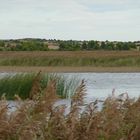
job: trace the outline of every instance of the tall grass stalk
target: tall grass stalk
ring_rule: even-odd
[[[50,80],[46,87],[40,93],[36,94],[32,100],[26,100],[18,106],[17,110],[13,111],[12,113],[8,114],[8,103],[4,97],[2,99],[0,102],[0,139],[3,140],[65,140],[140,140],[140,99],[130,99],[127,95],[121,94],[120,96],[116,97],[113,95],[107,98],[103,101],[97,100],[90,103],[86,105],[84,111],[80,112],[81,106],[85,106],[83,100],[85,95],[85,87],[84,80],[76,90],[76,94],[71,98],[71,106],[69,114],[65,114],[66,105],[53,106],[59,97],[57,95],[56,84],[56,80]],[[98,103],[103,102],[103,108],[98,110]]]
[[[62,52],[57,51],[56,53],[55,51],[53,52],[28,52],[6,52],[1,53],[0,58],[0,66],[55,66],[53,67],[60,66],[95,66],[110,67],[129,66],[135,66],[140,67],[140,52],[138,51],[93,51],[90,52],[90,51],[67,52],[66,50],[66,52],[60,51]]]
[[[29,93],[32,87],[32,83],[35,75],[33,74],[16,74],[14,75],[8,75],[0,79],[0,95],[5,94],[5,96],[9,99],[13,98],[16,94],[20,96],[20,97],[25,99],[25,98],[29,97]]]
[[[74,94],[75,89],[77,85],[72,82],[74,80],[70,79],[69,78],[69,83],[68,80],[67,82],[65,77],[59,76],[55,74],[42,74],[41,72],[37,74],[35,73],[23,73],[11,75],[3,76],[5,77],[0,78],[0,95],[6,94],[4,95],[8,98],[6,99],[13,99],[14,95],[18,95],[23,99],[30,98],[28,97],[32,98],[32,94],[36,92],[39,92],[44,89],[49,82],[50,81],[55,79],[56,85],[57,94],[62,98],[67,98]]]

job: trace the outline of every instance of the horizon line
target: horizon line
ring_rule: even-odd
[[[86,41],[97,41],[102,42],[103,40],[103,42],[107,41],[112,42],[136,42],[140,41],[140,40],[110,40],[106,39],[104,40],[90,39],[65,39],[51,38],[35,37],[20,37],[22,38],[18,37],[20,38],[0,38],[0,40],[20,40],[24,39],[22,40],[27,39],[35,39],[48,40],[57,40],[68,41],[72,40],[73,41],[83,41],[81,42]]]

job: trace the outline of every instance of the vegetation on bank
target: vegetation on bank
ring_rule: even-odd
[[[140,99],[130,99],[127,94],[121,94],[118,98],[113,95],[105,99],[104,101],[100,100],[96,100],[92,102],[85,105],[83,100],[85,95],[85,85],[83,80],[81,84],[76,90],[74,96],[72,96],[69,111],[65,112],[67,107],[64,105],[54,105],[59,98],[57,95],[56,85],[55,81],[51,80],[47,85],[44,90],[39,91],[40,87],[39,84],[35,83],[35,87],[32,91],[32,100],[26,100],[22,102],[20,98],[16,95],[17,109],[10,113],[8,107],[8,103],[4,96],[1,98],[0,105],[0,139],[5,140],[67,140],[140,140]],[[102,103],[102,108],[98,108],[98,103]],[[80,109],[84,108],[84,110]]]
[[[55,49],[56,50],[65,51],[69,51],[86,50],[90,50],[88,51],[95,50],[135,50],[139,50],[140,46],[140,43],[138,42],[129,42],[111,41],[99,41],[93,40],[87,41],[69,40],[59,40],[51,39],[53,40],[40,39],[36,39],[28,38],[28,39],[4,40],[0,40],[0,51],[46,51]]]
[[[15,95],[17,95],[21,97],[22,99],[26,99],[31,97],[33,92],[34,88],[36,89],[35,85],[36,86],[40,86],[39,92],[44,89],[50,80],[52,80],[56,82],[56,87],[57,95],[58,95],[62,98],[69,98],[74,94],[76,87],[78,84],[78,80],[72,79],[72,78],[68,80],[66,77],[55,75],[57,74],[47,74],[37,73],[39,74],[31,73],[18,73],[20,74],[8,75],[1,78],[0,79],[0,96],[4,95],[7,99],[13,99]]]
[[[94,52],[86,51],[82,53],[82,51],[75,52],[65,51],[60,52],[54,51],[56,52],[45,52],[47,53],[41,52],[36,52],[32,53],[28,52],[7,52],[9,53],[1,52],[0,55],[0,66],[52,66],[56,67],[59,66],[66,67],[64,66],[78,67],[82,66],[101,67],[123,67],[121,66],[139,67],[140,65],[140,52],[138,51],[121,51],[123,52],[115,51],[116,52],[110,51],[112,52],[106,51],[96,51]]]
[[[20,40],[0,40],[0,51],[32,51],[36,50],[37,51],[45,51],[49,50],[48,47],[48,45],[42,41],[37,39],[20,39],[22,40],[18,39]]]
[[[50,58],[43,58],[39,57],[41,58],[23,58],[1,59],[0,62],[0,66],[55,66],[53,67],[60,66],[90,66],[99,67],[97,66],[104,67],[113,67],[130,66],[135,66],[139,67],[140,65],[140,58],[135,58],[131,57],[125,58],[113,58],[115,57],[107,58],[62,58],[58,57]]]
[[[93,40],[87,41],[78,41],[80,42],[71,40],[69,41],[60,41],[59,48],[59,50],[75,51],[78,50],[90,50],[88,51],[97,50],[126,50],[137,49],[137,45],[133,42],[120,42],[114,41],[116,42],[106,41],[97,41]]]

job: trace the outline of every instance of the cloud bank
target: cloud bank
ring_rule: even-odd
[[[140,0],[116,0],[118,1],[110,0],[50,0],[4,0],[0,0],[0,39],[13,38],[24,38],[28,37],[39,38],[48,38],[65,39],[92,40],[90,39],[97,40],[120,40],[125,41],[132,40],[140,40],[139,36],[140,34]]]

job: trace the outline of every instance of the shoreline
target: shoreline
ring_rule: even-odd
[[[94,72],[99,73],[135,73],[140,72],[140,67],[89,67],[91,66],[85,67],[69,67],[71,66],[67,67],[66,66],[64,67],[51,67],[43,66],[45,67],[31,66],[0,66],[0,70],[1,74],[3,72],[39,72],[39,71],[51,73],[90,73]]]

